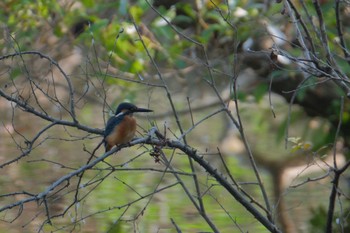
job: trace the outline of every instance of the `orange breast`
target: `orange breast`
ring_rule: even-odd
[[[129,142],[132,140],[135,134],[136,130],[136,121],[133,117],[129,116],[125,116],[121,123],[116,126],[111,134],[107,136],[105,140],[106,140],[109,146],[112,147],[115,145],[122,144]]]

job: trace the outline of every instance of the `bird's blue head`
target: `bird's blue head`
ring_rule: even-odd
[[[123,112],[126,113],[130,114],[136,112],[153,112],[153,110],[143,108],[139,108],[132,104],[130,103],[124,102],[120,104],[119,105],[117,109],[115,114],[117,115]]]

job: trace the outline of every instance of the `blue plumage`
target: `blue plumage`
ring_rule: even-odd
[[[107,145],[107,141],[105,140],[107,136],[111,134],[114,130],[116,126],[122,122],[125,116],[125,114],[121,114],[118,116],[116,115],[111,117],[107,122],[104,134],[104,142],[105,148]]]

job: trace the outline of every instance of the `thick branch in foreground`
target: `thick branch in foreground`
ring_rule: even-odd
[[[30,202],[44,201],[46,197],[63,183],[66,182],[68,183],[71,178],[83,172],[92,168],[96,165],[104,160],[108,157],[126,147],[142,144],[155,145],[164,148],[178,149],[190,157],[205,169],[210,175],[216,179],[218,183],[224,187],[235,199],[263,225],[271,232],[275,233],[279,233],[281,232],[273,222],[269,221],[267,217],[257,210],[239,191],[234,185],[230,183],[226,177],[219,173],[218,170],[213,167],[206,161],[199,154],[195,149],[179,141],[164,139],[162,135],[154,128],[149,132],[148,137],[136,139],[128,144],[118,146],[87,164],[72,172],[58,179],[54,182],[42,192],[37,194],[0,208],[0,212],[17,207],[23,208],[23,204]],[[154,138],[155,132],[158,136],[158,138]]]
[[[241,204],[262,224],[271,232],[281,232],[276,225],[269,221],[267,217],[262,214],[248,201],[246,199],[223,175],[219,173],[217,169],[213,167],[199,155],[195,149],[180,142],[174,140],[160,141],[157,139],[147,139],[144,143],[153,145],[155,144],[159,146],[166,146],[172,148],[176,148],[180,150],[189,156],[193,159],[200,165],[212,176]]]

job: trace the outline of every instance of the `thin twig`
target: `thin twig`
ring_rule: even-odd
[[[20,99],[21,98],[15,98],[7,94],[1,89],[0,90],[0,95],[9,101],[15,103],[25,111],[30,113],[43,119],[47,121],[52,122],[58,125],[62,125],[67,126],[74,127],[87,132],[101,135],[103,134],[103,130],[95,128],[92,128],[81,124],[77,121],[70,121],[62,120],[58,118],[55,118],[44,113],[37,111],[36,109]]]
[[[174,103],[167,85],[165,81],[162,76],[157,64],[151,55],[142,37],[139,29],[134,20],[133,23],[143,47],[153,66],[156,70],[159,79],[160,79],[164,86],[171,108],[173,112],[173,116],[175,117],[176,123],[178,127],[181,134],[185,133],[184,132],[183,128],[180,122]],[[201,210],[205,213],[203,201],[200,197],[200,191],[198,179],[196,174],[194,165],[192,160],[189,156],[188,158],[190,167],[193,174],[193,181],[196,189],[198,200]],[[176,28],[172,26],[168,20],[154,8],[152,4],[151,4],[146,0],[146,3],[161,17],[177,32],[181,34]],[[193,42],[194,43],[198,44],[199,43],[183,35],[185,38]],[[185,135],[183,138],[184,143],[187,144],[187,141]]]
[[[174,218],[170,218],[171,222],[174,226],[175,228],[177,233],[182,233],[182,231],[181,230],[173,219]]]
[[[338,167],[336,159],[336,146],[341,126],[342,126],[342,121],[344,109],[344,100],[342,96],[341,101],[341,103],[339,115],[339,120],[335,137],[334,142],[333,161],[334,177],[332,181],[332,188],[331,193],[329,199],[329,204],[328,208],[327,217],[326,232],[328,233],[332,233],[332,226],[334,213],[335,205],[336,198],[339,191],[338,190],[339,180],[341,176],[343,170],[338,170],[337,167]]]
[[[337,29],[338,35],[340,42],[341,48],[344,54],[345,58],[345,59],[348,63],[350,66],[350,53],[347,47],[344,37],[341,20],[340,17],[340,6],[341,0],[336,0],[335,3],[335,10]]]

